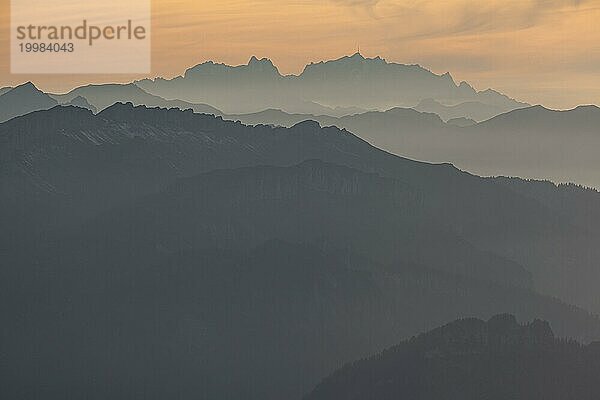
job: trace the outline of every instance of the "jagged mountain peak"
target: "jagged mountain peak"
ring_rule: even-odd
[[[248,61],[247,68],[253,71],[262,72],[267,72],[274,73],[280,76],[278,69],[269,58],[264,57],[260,59],[253,55]]]
[[[444,79],[449,80],[454,84],[455,84],[453,77],[451,75],[448,71],[443,74],[440,76]]]
[[[20,88],[33,88],[37,89],[37,87],[30,81],[28,81],[24,83],[15,87],[15,89]]]
[[[247,72],[254,73],[258,72],[281,77],[278,69],[269,58],[264,57],[259,59],[256,55],[252,55],[247,63],[235,66],[230,65],[223,63],[216,63],[213,61],[207,61],[190,68],[186,70],[184,77],[192,77],[196,75],[210,75],[222,73],[232,73],[230,72],[242,73]]]
[[[274,66],[273,62],[268,58],[264,57],[259,59],[257,56],[254,55],[253,54],[249,60],[247,65],[251,66],[254,65],[263,65]]]
[[[499,107],[501,113],[525,105],[491,90],[478,92],[465,82],[457,84],[449,71],[439,75],[418,64],[406,64],[388,61],[381,57],[367,57],[359,52],[334,59],[312,62],[306,65],[300,74],[282,75],[270,59],[252,55],[248,63],[235,66],[208,61],[187,69],[183,75],[170,79],[141,80],[136,83],[149,93],[168,99],[178,99],[194,103],[207,103],[229,114],[253,113],[270,108],[281,108],[293,113],[307,113],[307,104],[318,104],[332,108],[341,107],[354,107],[366,110],[386,109],[398,106],[409,107],[424,98],[433,98],[445,104],[456,104],[468,101],[477,101]],[[313,107],[309,113],[325,113]]]
[[[171,116],[174,118],[180,118],[182,122],[187,117],[194,116],[200,119],[206,116],[203,114],[195,114],[191,109],[183,110],[176,108],[169,109],[160,107],[148,107],[144,105],[135,105],[131,102],[117,102],[106,108],[99,113],[98,116],[117,121],[142,121],[146,120],[150,122],[161,122],[159,121],[169,122],[173,120],[166,116]]]
[[[358,50],[357,52],[350,56],[349,57],[350,59],[361,60],[365,60],[365,58]]]
[[[34,93],[43,94],[43,92],[36,87],[31,81],[29,81],[10,89],[7,93],[17,94],[17,93],[21,94],[22,93]]]
[[[379,56],[371,58],[365,56],[359,52],[357,52],[351,55],[346,55],[335,59],[310,63],[306,65],[300,76],[302,76],[322,68],[338,68],[360,66],[364,68],[400,68],[408,70],[418,70],[432,73],[418,64],[404,64],[389,62],[385,59]]]
[[[8,120],[14,117],[23,115],[33,111],[48,109],[58,104],[58,102],[40,90],[31,82],[27,82],[9,90],[0,97],[0,122]]]

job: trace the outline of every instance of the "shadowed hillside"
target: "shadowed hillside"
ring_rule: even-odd
[[[405,398],[420,399],[513,399],[517,400],[594,399],[600,397],[600,350],[597,343],[587,346],[575,342],[555,338],[548,323],[537,319],[527,325],[519,325],[512,315],[498,315],[486,322],[476,319],[459,320],[413,338],[370,358],[349,364],[326,378],[306,399],[357,399],[371,399],[375,400]]]
[[[17,118],[0,125],[0,216],[3,222],[0,250],[8,267],[0,271],[0,315],[8,329],[1,332],[0,391],[5,398],[71,398],[116,399],[178,397],[212,399],[263,399],[298,398],[341,364],[374,353],[444,322],[471,314],[482,318],[508,311],[523,319],[546,318],[560,334],[588,341],[600,338],[600,320],[583,310],[546,295],[594,305],[596,273],[591,262],[598,231],[584,221],[597,212],[592,192],[576,189],[561,203],[542,201],[530,182],[515,186],[503,180],[484,179],[460,171],[448,164],[433,165],[405,159],[379,150],[345,130],[304,121],[292,127],[248,126],[206,114],[117,104],[96,114],[79,107],[58,107]],[[569,255],[570,287],[564,283],[565,265],[552,251]],[[549,199],[561,197],[561,188],[548,188]],[[590,205],[587,210],[574,211],[583,201]]]

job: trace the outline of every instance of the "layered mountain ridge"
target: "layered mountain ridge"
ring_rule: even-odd
[[[295,399],[310,391],[318,381],[344,363],[373,354],[418,333],[457,318],[510,312],[522,319],[545,318],[561,336],[571,336],[587,342],[600,338],[600,319],[555,297],[595,310],[597,228],[589,221],[600,212],[597,194],[574,187],[566,189],[520,180],[484,179],[461,171],[450,165],[416,162],[380,150],[346,130],[306,120],[290,127],[251,126],[206,114],[117,103],[96,114],[82,107],[69,106],[34,112],[0,124],[0,214],[3,224],[0,249],[9,267],[0,270],[0,315],[9,329],[1,331],[0,375],[7,378],[0,391],[7,398],[86,396],[99,399],[164,398],[176,393],[183,398]],[[427,116],[443,125],[439,116]],[[420,113],[398,109],[395,113]],[[37,379],[40,367],[45,379]]]
[[[399,106],[410,107],[425,99],[431,98],[451,104],[455,104],[467,101],[479,101],[504,111],[527,105],[518,102],[492,90],[478,92],[465,82],[456,85],[449,73],[437,75],[418,65],[407,65],[388,62],[380,57],[367,58],[358,53],[334,60],[308,64],[299,75],[282,75],[269,59],[252,57],[247,64],[234,67],[209,61],[188,69],[183,76],[170,79],[145,79],[134,83],[150,93],[166,98],[177,98],[188,101],[209,103],[227,113],[244,113],[261,111],[268,108],[281,108],[290,112],[327,114],[326,107],[356,107],[364,109],[386,109]]]
[[[27,113],[39,110],[45,110],[56,106],[58,102],[46,94],[41,91],[30,82],[12,88],[4,88],[0,94],[0,123],[15,117],[27,114]]]
[[[551,110],[538,105],[514,110],[498,115],[479,123],[464,121],[460,124],[446,123],[435,113],[403,108],[395,108],[385,111],[374,111],[339,117],[291,114],[278,110],[269,110],[254,114],[228,115],[224,117],[250,124],[269,124],[290,126],[304,120],[316,120],[323,126],[336,126],[347,129],[376,146],[396,154],[414,159],[432,162],[449,162],[461,169],[483,176],[515,176],[526,178],[548,180],[558,183],[575,183],[586,186],[600,188],[600,177],[594,150],[599,144],[600,108],[594,105],[580,106],[570,110]]]

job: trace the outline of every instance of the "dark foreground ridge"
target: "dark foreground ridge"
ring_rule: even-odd
[[[600,399],[600,347],[597,342],[584,347],[577,342],[555,338],[549,324],[537,319],[528,324],[519,325],[513,315],[503,314],[494,317],[486,322],[475,318],[461,319],[408,340],[377,355],[348,365],[335,372],[318,385],[305,400],[368,399],[377,400],[388,399],[457,400],[482,399],[499,400],[510,399],[519,400]]]
[[[0,319],[0,378],[0,399],[161,400],[165,399],[246,400],[298,400],[326,376],[345,363],[366,357],[416,334],[465,315],[486,318],[499,313],[514,313],[519,320],[548,319],[559,336],[575,337],[585,342],[600,339],[600,319],[543,293],[582,300],[597,298],[596,256],[599,233],[597,193],[487,179],[464,173],[451,166],[421,163],[383,152],[345,130],[304,121],[289,128],[250,126],[195,112],[116,104],[96,114],[79,107],[59,107],[31,113],[0,124]]]

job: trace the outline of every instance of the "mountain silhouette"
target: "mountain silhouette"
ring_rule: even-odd
[[[237,120],[250,124],[270,124],[289,126],[300,121],[310,119],[318,121],[322,126],[336,126],[347,129],[376,146],[396,154],[414,159],[431,162],[450,162],[460,168],[483,176],[517,176],[527,178],[549,180],[559,183],[573,182],[590,187],[600,188],[600,177],[594,151],[598,142],[597,127],[600,122],[600,109],[595,106],[580,106],[574,109],[562,111],[550,110],[539,105],[507,112],[477,124],[466,121],[444,123],[437,115],[400,108],[395,108],[384,112],[374,111],[336,118],[301,114],[288,114],[281,111],[271,110],[253,114],[227,115],[227,119]]]
[[[446,321],[470,315],[485,318],[508,311],[523,319],[544,318],[551,322],[559,335],[590,341],[600,338],[600,319],[555,297],[592,307],[596,298],[598,229],[590,222],[600,211],[593,192],[577,188],[538,187],[542,183],[479,178],[448,165],[417,162],[379,150],[348,131],[306,120],[289,128],[246,125],[211,115],[117,103],[96,114],[80,107],[59,106],[0,123],[0,215],[4,229],[0,233],[0,249],[8,266],[0,271],[1,319],[12,328],[0,332],[3,351],[0,392],[4,398],[91,396],[97,398],[165,398],[176,392],[180,398],[238,398],[261,399],[299,398],[339,365],[374,353]],[[438,116],[398,108],[390,112],[425,117],[443,124]]]
[[[271,108],[279,108],[287,112],[296,113],[329,114],[323,106],[333,108],[338,107],[366,109],[386,109],[399,106],[409,107],[429,97],[448,104],[455,104],[472,101],[484,103],[498,108],[499,113],[527,105],[490,90],[478,92],[464,81],[457,85],[449,74],[437,75],[418,65],[407,65],[388,62],[380,57],[367,58],[358,53],[330,61],[308,64],[299,75],[282,75],[269,59],[252,57],[246,65],[230,66],[209,61],[188,69],[184,75],[171,79],[145,79],[135,83],[149,93],[166,98],[176,98],[196,103],[208,103],[230,114],[252,113]]]
[[[97,113],[98,111],[96,107],[90,104],[87,100],[87,99],[82,96],[78,96],[76,97],[75,97],[67,103],[63,104],[64,105],[70,106],[74,106],[87,109],[93,112],[93,113]]]
[[[84,98],[98,110],[104,109],[118,102],[130,102],[136,105],[144,105],[152,107],[178,108],[182,110],[191,109],[196,112],[217,115],[221,115],[220,111],[206,104],[194,104],[178,100],[168,100],[149,94],[134,84],[103,84],[99,85],[90,85],[77,88],[64,95],[51,95],[61,103],[68,104],[78,97]]]
[[[3,94],[0,94],[0,122],[35,111],[48,109],[57,105],[57,102],[49,96],[38,89],[30,82],[12,88],[8,88]]]
[[[600,394],[599,374],[600,354],[597,344],[585,346],[573,341],[555,338],[549,324],[537,319],[528,324],[519,325],[513,315],[496,315],[486,322],[478,319],[461,319],[408,340],[375,356],[349,364],[335,372],[323,381],[305,398],[309,400],[318,399],[372,399],[376,400],[398,398],[433,399],[526,399],[530,400],[563,399],[596,399]]]
[[[77,240],[72,246],[47,252],[47,259],[32,270],[33,263],[21,270],[4,270],[1,285],[3,292],[2,315],[9,321],[19,318],[23,323],[1,333],[5,349],[0,369],[6,380],[0,389],[3,396],[16,397],[37,393],[49,399],[92,392],[94,398],[141,398],[160,399],[175,391],[180,397],[209,399],[242,397],[253,399],[299,398],[339,365],[356,358],[364,357],[429,327],[468,313],[490,315],[503,309],[520,310],[522,318],[530,318],[541,313],[575,330],[599,330],[598,321],[555,301],[521,290],[493,286],[417,269],[405,268],[396,272],[386,272],[367,259],[348,251],[321,250],[313,246],[272,241],[250,250],[190,249],[179,253],[163,254],[147,263],[137,257],[144,254],[144,248],[115,253],[104,252],[106,242],[98,242],[98,252],[89,263],[95,243]],[[128,377],[117,385],[111,377],[115,374]],[[36,371],[41,365],[45,368],[41,379]],[[96,237],[115,233],[96,231]],[[8,367],[16,363],[21,367],[17,370]],[[53,385],[43,385],[44,380],[51,380]],[[50,340],[54,346],[42,346]]]
[[[470,127],[455,135],[455,140],[464,145],[464,150],[478,155],[486,163],[467,160],[460,166],[483,175],[497,175],[518,176],[551,180],[555,182],[575,182],[583,185],[600,188],[600,176],[597,171],[593,149],[598,142],[597,127],[600,122],[600,109],[596,106],[580,106],[571,110],[560,111],[550,110],[540,106],[535,106],[503,114],[481,123]]]
[[[25,302],[26,312],[20,307],[5,311],[7,315],[24,312],[26,320],[57,345],[35,355],[37,362],[50,363],[59,356],[78,361],[88,354],[90,343],[103,355],[80,369],[67,368],[67,376],[80,381],[103,375],[107,367],[135,371],[133,381],[121,388],[99,385],[95,391],[110,398],[125,398],[141,388],[152,392],[151,398],[159,398],[178,387],[184,397],[216,398],[243,395],[249,398],[299,397],[332,369],[349,359],[366,355],[435,323],[469,313],[488,315],[507,309],[527,318],[543,314],[570,333],[588,332],[594,337],[600,334],[600,321],[576,309],[523,288],[486,283],[479,274],[475,279],[418,265],[407,259],[385,265],[364,256],[365,246],[356,248],[361,254],[338,248],[344,243],[332,240],[346,229],[364,241],[379,224],[386,223],[385,216],[362,212],[402,204],[406,209],[419,200],[403,183],[311,160],[294,167],[257,167],[215,171],[178,181],[160,193],[141,198],[137,203],[111,210],[41,247],[36,258],[12,263],[15,273],[5,274],[5,282],[53,294],[58,286],[62,292],[44,298],[44,307],[63,311],[71,301],[77,305],[60,316],[60,337],[43,327],[50,322],[35,297]],[[148,374],[156,374],[157,364],[134,365],[150,347],[170,357],[155,356],[164,368],[158,377],[160,388],[144,382]],[[14,349],[22,349],[21,330],[2,339]],[[442,238],[450,246],[444,256],[451,260],[454,251],[475,252],[466,248],[451,249],[457,244]],[[73,334],[83,334],[92,342],[64,343]],[[48,368],[48,378],[59,382],[63,372]],[[107,330],[118,325],[120,334],[106,342]],[[61,393],[63,387],[57,384],[50,389],[39,388],[44,394]],[[393,219],[405,227],[411,218],[402,215]],[[150,320],[161,320],[165,326],[151,327]],[[110,347],[116,344],[130,350],[117,352]],[[9,300],[16,292],[7,288],[3,290]],[[8,351],[8,360],[24,353]],[[296,243],[269,239],[275,235]],[[495,259],[481,259],[481,268]],[[427,236],[432,244],[436,241],[431,230]],[[333,230],[332,238],[324,241],[322,237]],[[104,322],[99,327],[93,323],[97,317]],[[219,377],[226,373],[229,379],[222,383]],[[177,377],[167,371],[181,371]],[[34,380],[27,387],[36,389]]]
[[[252,125],[262,124],[289,127],[304,121],[311,120],[318,122],[322,126],[334,126],[352,131],[368,142],[385,149],[393,149],[396,154],[411,156],[410,151],[420,143],[426,151],[428,135],[434,135],[452,128],[437,115],[433,113],[420,112],[413,109],[396,107],[385,111],[372,111],[339,117],[333,117],[326,115],[298,114],[290,114],[280,110],[271,109],[256,113],[235,115],[223,115],[225,119],[240,121],[245,124]],[[404,151],[397,150],[402,147],[406,147]],[[397,131],[404,132],[400,136]]]
[[[510,110],[505,107],[473,101],[447,106],[433,99],[424,99],[413,108],[418,111],[434,113],[440,116],[443,120],[447,121],[451,119],[462,117],[471,119],[480,122],[486,120]]]
[[[588,223],[600,207],[596,201],[580,201],[577,192],[595,198],[595,193],[576,188],[561,206],[562,191],[554,186],[548,190],[555,201],[550,203],[504,182],[482,179],[459,171],[448,165],[433,165],[400,158],[376,149],[349,133],[334,127],[322,128],[315,122],[305,122],[288,129],[263,126],[251,127],[217,118],[178,110],[150,109],[117,104],[95,116],[86,110],[72,107],[63,107],[36,113],[0,125],[2,141],[4,210],[14,229],[5,231],[4,242],[8,248],[29,236],[32,223],[41,232],[68,224],[74,224],[99,212],[163,188],[175,179],[217,169],[262,165],[289,165],[317,159],[401,180],[425,196],[426,201],[422,213],[446,232],[463,239],[480,250],[484,250],[522,266],[532,274],[536,287],[543,292],[595,310],[598,306],[594,287],[598,274],[593,262],[594,242],[598,236],[598,228]],[[565,272],[578,270],[568,283],[563,280]],[[416,258],[424,256],[424,250],[413,254]],[[390,242],[388,254],[392,255],[394,247]],[[534,181],[523,185],[537,186]],[[38,155],[31,160],[29,154]],[[588,205],[579,211],[581,204]]]

